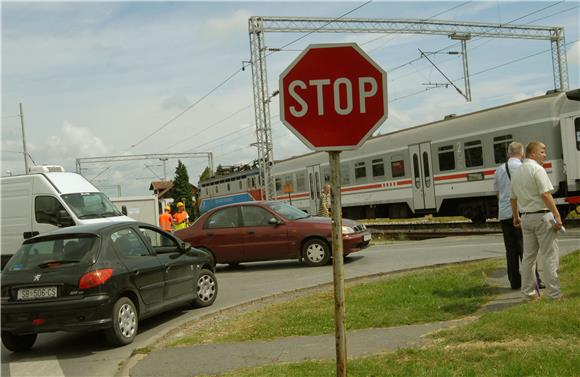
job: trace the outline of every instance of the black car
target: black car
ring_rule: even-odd
[[[2,271],[1,292],[1,336],[3,344],[10,350],[16,352],[27,350],[35,343],[38,333],[60,331],[104,330],[107,340],[114,345],[124,345],[132,342],[137,334],[139,320],[174,307],[190,303],[197,307],[209,306],[215,301],[218,289],[211,257],[206,252],[193,248],[188,244],[152,225],[138,222],[103,223],[64,228],[26,240]]]

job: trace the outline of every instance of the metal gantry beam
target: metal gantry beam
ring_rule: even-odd
[[[154,154],[129,155],[123,156],[105,156],[101,157],[79,158],[76,159],[76,172],[82,175],[82,164],[95,163],[114,162],[138,160],[158,159],[164,162],[168,159],[202,158],[208,158],[208,166],[212,175],[214,171],[213,166],[213,152],[195,152],[193,153],[176,153]]]
[[[271,173],[273,161],[273,154],[267,81],[265,32],[340,33],[422,34],[445,35],[451,38],[458,35],[462,35],[472,38],[501,38],[547,40],[551,42],[554,80],[554,89],[565,90],[569,88],[564,34],[564,27],[520,25],[436,20],[374,19],[365,18],[287,17],[255,16],[249,19],[249,27],[256,129],[260,175],[267,199],[275,197],[275,188]],[[467,75],[466,40],[462,40],[462,49],[464,53],[464,70]],[[467,85],[466,90],[471,95]]]

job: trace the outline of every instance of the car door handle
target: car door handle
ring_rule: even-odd
[[[136,269],[132,271],[133,276],[138,276],[140,274],[140,270]]]
[[[246,234],[251,234],[249,235],[254,234],[256,233],[253,231],[247,231]]]

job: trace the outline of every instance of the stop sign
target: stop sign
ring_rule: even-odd
[[[307,47],[280,76],[280,112],[282,122],[312,150],[336,151],[357,149],[387,118],[387,75],[356,43],[342,43],[340,44],[314,44]]]

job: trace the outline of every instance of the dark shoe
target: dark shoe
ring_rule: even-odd
[[[520,285],[516,285],[512,284],[513,285],[510,285],[512,290],[517,290],[521,289],[521,283]]]

